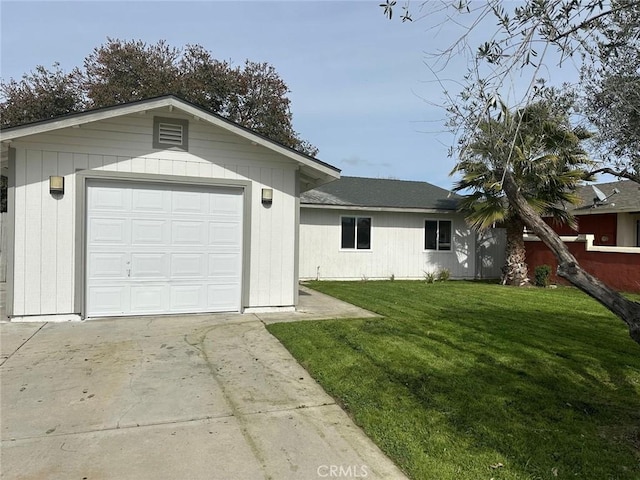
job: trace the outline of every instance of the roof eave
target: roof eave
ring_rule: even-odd
[[[303,167],[321,173],[317,178],[317,183],[310,182],[311,189],[340,177],[340,169],[273,141],[237,124],[173,96],[162,97],[109,107],[95,111],[82,112],[56,119],[47,120],[31,124],[0,130],[0,141],[9,143],[14,140],[23,137],[47,132],[126,115],[140,113],[145,111],[167,107],[177,108],[199,120],[204,120],[211,124],[225,129],[255,144],[276,152],[297,162]]]
[[[455,209],[445,209],[416,207],[389,207],[369,206],[345,204],[341,205],[331,204],[319,204],[301,203],[302,208],[318,209],[341,210],[367,211],[378,212],[411,213],[438,213],[449,214],[460,213]]]

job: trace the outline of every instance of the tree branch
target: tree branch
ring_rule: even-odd
[[[520,192],[511,172],[507,171],[504,176],[503,189],[510,203],[524,222],[544,243],[552,251],[558,262],[557,274],[570,282],[579,289],[596,300],[622,319],[627,325],[629,329],[629,334],[633,340],[640,344],[640,303],[629,300],[581,268],[577,260],[571,253],[566,245],[554,231],[541,218],[530,206]]]
[[[604,173],[609,174],[615,176],[619,178],[625,178],[633,181],[640,184],[640,173],[634,173],[630,172],[626,169],[620,170],[615,170],[609,167],[605,167],[587,173],[586,176],[590,177],[599,173]]]
[[[600,13],[583,21],[583,22],[564,32],[559,34],[555,37],[548,39],[554,43],[558,41],[571,35],[579,30],[587,28],[591,24],[601,18],[635,6],[640,4],[640,2],[631,2],[623,5]]]

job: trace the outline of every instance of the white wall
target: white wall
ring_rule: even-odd
[[[300,279],[389,279],[392,275],[397,279],[423,279],[426,273],[448,268],[452,278],[475,278],[475,235],[467,227],[462,216],[455,214],[450,215],[419,213],[373,212],[310,208],[302,206],[300,224]],[[342,215],[367,216],[372,217],[371,250],[340,250]],[[424,224],[427,219],[452,220],[454,250],[446,252],[424,251]]]
[[[617,232],[616,236],[617,240],[617,246],[633,247],[637,246],[637,223],[640,219],[640,214],[626,213],[617,213]]]
[[[476,278],[481,279],[493,279],[500,278],[502,274],[502,268],[504,265],[506,257],[506,229],[502,228],[491,228],[483,232],[477,233]]]
[[[292,161],[207,123],[190,119],[189,152],[152,150],[153,113],[143,115],[137,114],[23,138],[15,141],[11,145],[15,150],[15,206],[13,304],[13,316],[74,313],[74,283],[75,259],[76,217],[75,172],[79,170],[99,170],[178,176],[247,180],[252,181],[251,241],[250,268],[249,304],[244,307],[293,306],[297,282],[294,273],[296,186],[296,165]],[[48,178],[51,174],[65,176],[65,195],[57,200],[48,192]],[[273,206],[267,209],[260,204],[262,187],[274,188]],[[169,114],[164,110],[159,116],[187,118]]]
[[[8,217],[7,213],[2,212],[4,213],[0,213],[0,282],[6,282],[7,260],[7,244],[8,236],[7,227]]]

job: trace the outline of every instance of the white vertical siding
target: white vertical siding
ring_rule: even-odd
[[[6,282],[7,264],[7,244],[8,216],[6,212],[2,212],[0,215],[0,282]]]
[[[14,237],[14,243],[13,294],[14,311],[25,312],[25,264],[26,246],[25,244],[27,236],[26,227],[26,164],[26,151],[21,149],[16,151],[15,160],[15,181],[16,185],[14,197],[15,197],[14,208],[15,214]],[[7,302],[11,299],[7,298]]]
[[[75,262],[74,249],[68,247],[74,245],[76,229],[75,221],[76,217],[76,205],[74,201],[74,195],[65,195],[57,201],[57,221],[58,227],[56,231],[57,249],[55,254],[57,259],[55,274],[57,287],[55,312],[73,312]],[[71,154],[62,152],[58,154],[57,162],[58,166],[57,175],[65,176],[65,191],[75,193],[75,168],[81,168],[75,165]],[[67,228],[70,224],[72,228]]]
[[[200,122],[190,122],[190,152],[152,150],[152,116],[133,115],[16,140],[12,145],[16,150],[15,227],[15,253],[13,314],[17,316],[74,313],[75,269],[83,266],[75,265],[76,211],[75,171],[94,170],[128,172],[135,178],[135,173],[198,177],[212,179],[239,179],[251,182],[251,231],[249,263],[250,288],[247,307],[293,306],[296,284],[294,273],[296,164],[292,161],[216,127]],[[64,175],[66,192],[62,198],[56,198],[47,191],[49,175]],[[269,208],[262,207],[261,188],[274,188],[273,205]]]
[[[43,261],[48,264],[50,259],[42,257],[43,250],[42,225],[42,199],[45,194],[46,185],[42,178],[42,161],[43,151],[28,150],[26,162],[30,166],[26,170],[25,201],[25,227],[26,233],[24,266],[25,278],[24,302],[27,314],[42,314],[41,301],[41,290],[43,279],[42,275]],[[45,293],[48,288],[48,282],[45,281]]]
[[[300,230],[300,278],[305,279],[319,278],[324,279],[384,279],[393,276],[398,279],[421,279],[426,273],[447,269],[453,278],[473,278],[475,269],[475,237],[465,224],[461,215],[390,212],[375,212],[306,208],[301,209]],[[372,217],[371,250],[340,250],[341,230],[340,217],[346,215]],[[424,251],[424,224],[426,219],[452,220],[453,238],[453,251]]]
[[[257,179],[253,188],[253,205],[252,232],[260,232],[252,235],[251,244],[253,263],[250,280],[251,286],[252,305],[261,306],[282,306],[293,305],[297,280],[294,276],[295,259],[293,254],[295,237],[295,170],[272,169],[261,167],[253,167],[246,173]],[[273,204],[269,207],[263,206],[261,202],[262,188],[270,188],[274,189]]]
[[[49,312],[56,311],[57,305],[57,290],[58,286],[56,281],[58,260],[57,256],[58,232],[58,198],[48,195],[48,177],[58,173],[58,156],[56,152],[44,151],[42,155],[42,176],[44,180],[44,188],[40,190],[41,198],[40,213],[41,217],[40,228],[41,241],[40,246],[41,255],[40,264],[40,306],[41,312]]]

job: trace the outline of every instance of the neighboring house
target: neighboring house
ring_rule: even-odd
[[[604,245],[626,247],[640,247],[640,184],[627,180],[581,187],[577,192],[581,199],[580,203],[570,211],[577,217],[578,227],[576,231],[565,225],[552,225],[560,235],[594,234],[594,245]],[[604,195],[606,201],[599,200],[598,195]]]
[[[13,319],[60,320],[107,316],[292,309],[297,302],[299,193],[340,177],[338,169],[286,147],[177,98],[165,96],[1,130],[3,172],[8,172],[7,315]]]
[[[435,273],[441,270],[448,270],[452,278],[464,279],[498,277],[504,257],[504,243],[498,232],[492,231],[478,241],[475,234],[465,223],[464,216],[456,211],[459,196],[439,187],[425,182],[349,177],[343,177],[339,180],[301,194],[300,231],[300,279],[423,279],[426,273]]]
[[[640,292],[640,184],[627,180],[595,185],[595,189],[591,186],[583,186],[577,191],[582,201],[570,210],[577,218],[577,229],[573,230],[569,226],[554,224],[552,220],[547,221],[563,239],[582,267],[610,286],[619,290]],[[535,267],[542,264],[552,265],[555,271],[556,261],[550,251],[535,237],[527,237],[527,261],[530,271],[534,271]]]

